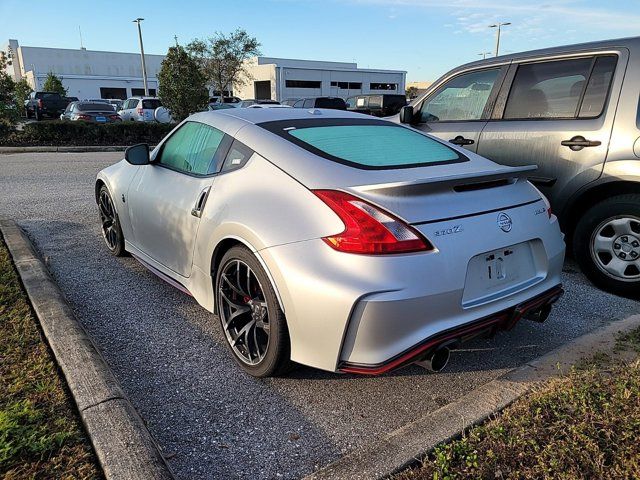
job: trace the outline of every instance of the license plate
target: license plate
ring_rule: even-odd
[[[96,122],[106,122],[106,117],[102,116],[98,116],[95,118]]]
[[[469,261],[463,297],[463,306],[471,306],[487,302],[500,297],[505,296],[536,282],[544,276],[542,268],[537,266],[533,251],[533,242],[525,242],[518,244],[484,253],[474,257]]]

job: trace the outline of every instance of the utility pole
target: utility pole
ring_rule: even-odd
[[[149,92],[147,80],[146,66],[144,53],[142,35],[140,22],[144,20],[143,18],[138,18],[134,20],[133,19],[133,23],[137,23],[141,56],[144,93],[145,96],[149,96]]]
[[[511,25],[511,22],[498,22],[498,23],[490,25],[489,24],[489,28],[497,28],[496,45],[495,54],[496,58],[499,54],[500,41],[501,31],[501,27],[504,26]]]
[[[174,34],[175,44],[177,48],[179,46],[178,42],[178,38],[176,34],[175,36]]]
[[[478,53],[478,55],[483,57],[483,60],[486,59],[487,55],[491,55],[492,52],[480,52],[482,53]]]

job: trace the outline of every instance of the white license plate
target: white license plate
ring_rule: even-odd
[[[518,244],[484,253],[474,257],[469,261],[463,299],[463,306],[470,306],[489,301],[498,297],[505,296],[534,282],[543,274],[537,266],[533,253],[532,242],[524,242]]]
[[[98,116],[95,118],[96,122],[106,122],[106,117],[102,116]]]

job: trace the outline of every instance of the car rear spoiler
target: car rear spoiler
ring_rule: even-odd
[[[452,189],[459,191],[472,190],[495,187],[500,185],[514,183],[519,179],[525,179],[539,167],[535,165],[514,167],[504,166],[497,169],[485,172],[474,172],[405,181],[352,187],[353,190],[365,193],[388,195],[401,189],[404,194],[420,194],[435,190]]]

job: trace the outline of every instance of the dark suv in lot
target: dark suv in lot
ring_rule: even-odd
[[[402,107],[398,120],[503,164],[512,165],[537,164],[539,168],[530,179],[550,200],[554,212],[558,215],[574,256],[587,276],[597,285],[615,293],[637,297],[640,293],[640,37],[553,48],[509,55],[468,64],[452,70],[435,82],[426,93],[410,106]]]

